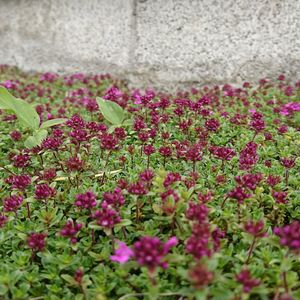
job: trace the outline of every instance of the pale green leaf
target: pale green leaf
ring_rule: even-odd
[[[33,130],[37,130],[39,128],[40,118],[38,114],[34,108],[28,103],[20,99],[14,99],[16,100],[14,104],[15,105],[14,110],[15,114],[17,115],[18,121],[26,127],[28,127]]]
[[[74,286],[78,285],[78,284],[75,279],[71,276],[67,274],[62,274],[61,277],[70,284]]]
[[[132,126],[133,124],[133,120],[131,119],[125,119],[122,124],[124,126]]]
[[[32,148],[40,145],[45,138],[46,138],[48,133],[45,129],[41,129],[41,130],[36,131],[33,135],[28,137],[24,143],[25,147],[30,148]]]
[[[2,86],[0,86],[0,109],[12,109],[12,102],[14,101],[15,97],[10,94],[7,90],[7,89]]]
[[[43,129],[57,125],[65,123],[68,120],[65,118],[56,118],[58,119],[54,119],[46,121],[43,123],[42,124],[40,127],[42,129]]]
[[[116,103],[112,101],[103,99],[98,97],[97,99],[96,99],[99,106],[101,112],[105,119],[114,125],[121,125],[124,118],[124,112],[123,108]]]
[[[21,99],[16,98],[7,91],[4,87],[0,86],[0,109],[9,109],[14,111],[14,112],[17,116],[19,122],[23,125],[30,128],[30,129],[35,130],[39,128],[40,119],[38,114],[35,109],[30,104],[25,101]]]

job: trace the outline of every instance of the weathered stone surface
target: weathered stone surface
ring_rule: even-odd
[[[145,73],[149,71],[160,81],[170,81],[189,82],[200,81],[204,83],[219,82],[236,82],[245,79],[255,80],[259,77],[266,76],[275,76],[279,73],[285,71],[290,75],[300,77],[300,55],[300,1],[262,0],[204,0],[200,1],[194,0],[182,1],[178,0],[137,1],[137,47],[135,54],[138,72]]]
[[[71,71],[78,70],[95,72],[98,70],[102,72],[115,71],[128,68],[129,60],[129,47],[131,39],[131,32],[132,10],[133,1],[114,0],[108,1],[86,0],[25,0],[21,1],[15,0],[10,1],[0,0],[0,37],[1,41],[0,56],[1,63],[15,64],[25,69],[63,71]]]
[[[63,72],[79,71],[88,72],[109,72],[126,77],[130,80],[131,85],[144,86],[172,87],[198,83],[202,84],[226,82],[236,83],[245,80],[256,80],[264,76],[275,77],[283,71],[289,77],[300,77],[300,0],[169,0],[47,0],[0,0],[0,63],[4,63],[16,65],[26,70],[49,70]]]

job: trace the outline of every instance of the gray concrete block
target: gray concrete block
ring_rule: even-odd
[[[0,63],[16,65],[26,70],[69,72],[79,71],[84,72],[109,72],[129,79],[132,86],[148,86],[173,88],[193,84],[228,83],[238,83],[245,80],[256,80],[262,77],[276,77],[280,72],[285,72],[288,78],[300,78],[300,0],[126,0],[0,0]]]
[[[267,76],[273,77],[284,71],[291,76],[299,76],[300,58],[300,19],[299,15],[300,7],[300,1],[289,0],[285,1],[267,0],[200,0],[151,0],[147,1],[137,1],[137,47],[135,52],[136,72],[142,74],[152,72],[159,82],[167,84],[172,81],[185,82],[199,81],[204,83],[219,82],[236,82],[244,80],[256,80],[260,77]]]
[[[101,72],[120,69],[128,67],[129,59],[129,46],[131,38],[132,6],[134,1],[113,0],[109,1],[87,0],[37,0],[9,1],[1,0],[0,5],[0,19],[5,21],[0,26],[1,37],[9,47],[4,50],[1,46],[0,57],[2,62],[13,63],[25,69],[31,69],[61,71],[72,71],[77,70],[84,71]]]

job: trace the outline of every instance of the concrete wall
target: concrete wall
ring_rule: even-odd
[[[0,0],[0,63],[16,65],[26,70],[47,70],[63,72],[81,71],[86,72],[107,72],[128,78],[134,86],[179,86],[198,83],[202,84],[226,82],[236,83],[245,80],[256,80],[264,76],[275,77],[283,71],[290,78],[300,77],[300,0],[295,0]]]

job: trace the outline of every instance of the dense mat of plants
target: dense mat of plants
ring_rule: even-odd
[[[201,88],[170,95],[149,90],[143,91],[128,89],[125,84],[106,75],[75,74],[64,77],[51,73],[29,75],[5,66],[0,66],[0,137],[0,263],[0,299],[236,299],[300,299],[300,190],[300,131],[300,81],[289,85],[282,74],[275,82],[263,78],[256,86],[246,82],[239,88],[228,85]]]

